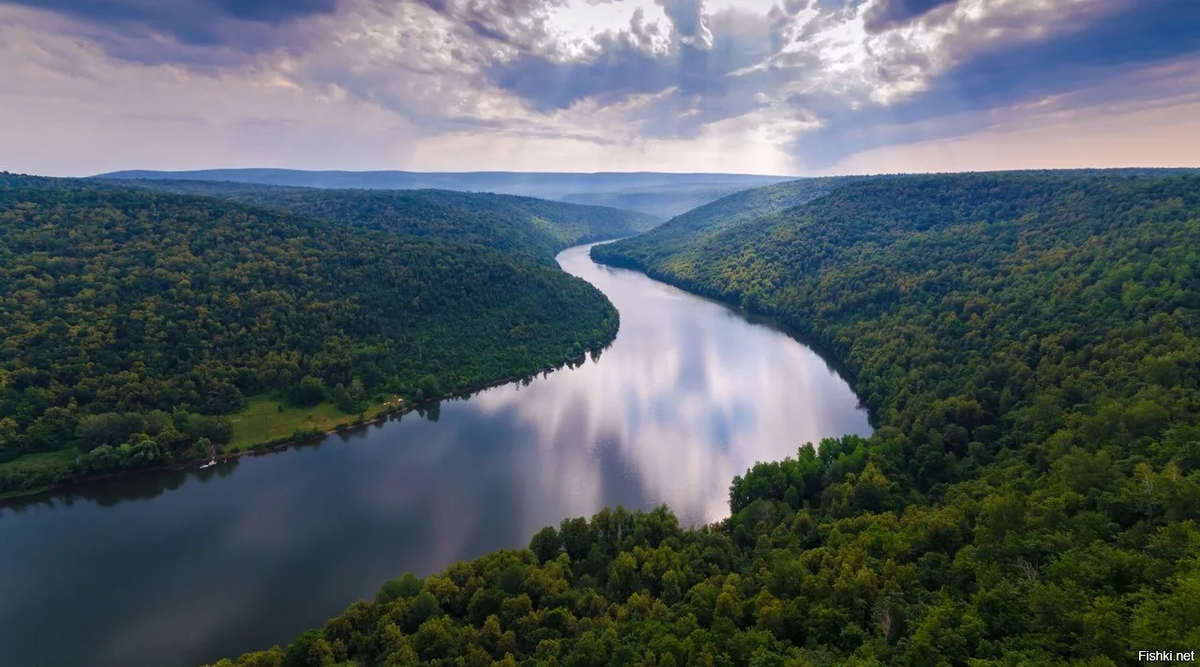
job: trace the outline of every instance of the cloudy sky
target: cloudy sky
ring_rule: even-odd
[[[0,0],[0,170],[79,176],[124,168],[180,169],[252,166],[339,169],[624,171],[641,170],[808,174],[1084,166],[1200,166],[1200,0]]]

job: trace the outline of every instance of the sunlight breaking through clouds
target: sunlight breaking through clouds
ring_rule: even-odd
[[[0,148],[19,168],[52,173],[83,173],[113,167],[188,167],[281,164],[303,167],[483,168],[606,169],[718,170],[800,172],[827,169],[863,152],[988,133],[1000,125],[1042,119],[1037,100],[1058,95],[1101,114],[1107,104],[1174,99],[1185,81],[1161,79],[1122,98],[1086,101],[1073,93],[1116,75],[1133,76],[1200,52],[1200,3],[1137,3],[1130,0],[611,0],[330,0],[294,5],[267,0],[240,3],[234,11],[213,0],[151,6],[132,0],[0,0],[0,121]],[[296,123],[293,134],[259,134],[247,145],[241,118],[278,116]],[[127,124],[133,115],[146,145],[123,145],[105,123]],[[81,142],[69,164],[52,145],[70,138]],[[295,137],[327,137],[337,150]],[[284,92],[286,109],[275,111]]]

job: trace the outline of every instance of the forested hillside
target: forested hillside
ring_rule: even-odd
[[[295,405],[311,405],[330,399],[357,413],[371,396],[398,394],[411,402],[553,367],[607,343],[616,334],[618,314],[604,296],[585,282],[538,263],[471,244],[426,240],[355,228],[217,199],[0,174],[0,481],[0,493],[34,488],[90,474],[158,465],[204,453],[205,445],[229,440],[230,422],[217,417],[242,409],[249,397],[286,388],[284,399]]]
[[[222,182],[182,180],[145,180],[122,182],[127,185],[224,198],[255,205],[301,213],[339,223],[409,235],[481,244],[506,252],[532,254],[545,263],[552,263],[556,252],[573,245],[628,236],[650,229],[662,221],[646,214],[603,207],[578,205],[517,196],[459,192],[446,190],[346,190],[290,187]]]
[[[1191,651],[1200,640],[1200,178],[1040,173],[886,177],[846,185],[806,205],[726,230],[644,267],[659,278],[778,317],[838,355],[850,369],[879,426],[871,438],[847,437],[799,447],[796,459],[759,464],[731,484],[731,519],[700,530],[682,530],[666,509],[647,514],[603,511],[591,520],[569,520],[535,535],[528,550],[497,553],[428,578],[402,577],[384,586],[373,603],[360,603],[285,648],[244,656],[236,665],[540,664],[545,665],[1136,665],[1139,650]],[[596,249],[595,255],[616,263],[621,255]]]
[[[651,264],[665,257],[692,251],[701,240],[728,228],[748,223],[764,215],[788,209],[815,199],[861,177],[827,177],[801,179],[734,193],[683,213],[647,233],[596,249],[593,254],[600,259],[612,256],[626,257],[637,262]]]

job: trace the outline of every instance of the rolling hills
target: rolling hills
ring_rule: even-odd
[[[674,255],[695,246],[699,241],[725,229],[750,222],[761,216],[800,205],[833,191],[862,177],[828,177],[801,179],[737,192],[683,213],[645,234],[592,250],[594,256],[605,261],[618,257],[629,267],[655,263],[660,258]]]
[[[114,181],[120,185],[223,198],[253,205],[305,214],[342,224],[414,236],[481,244],[501,251],[534,255],[542,262],[552,264],[556,252],[572,245],[633,235],[656,226],[661,220],[644,214],[610,208],[570,204],[519,196],[437,190],[382,190],[306,188],[223,182],[184,180],[141,180],[137,181]]]

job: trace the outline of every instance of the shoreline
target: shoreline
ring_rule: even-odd
[[[248,445],[245,449],[212,456],[190,457],[185,460],[165,465],[85,477],[43,487],[0,494],[0,508],[14,501],[35,501],[40,497],[88,486],[171,472],[195,472],[201,470],[200,465],[210,460],[223,464],[243,458],[275,454],[323,440],[337,434],[384,423],[399,415],[403,415],[442,401],[468,398],[483,391],[557,371],[577,361],[581,364],[586,362],[588,356],[609,347],[615,339],[618,332],[614,331],[611,337],[599,347],[585,349],[581,357],[574,357],[556,365],[527,374],[506,377],[409,404],[402,403],[393,409],[378,413],[372,418],[336,426],[330,430],[313,432],[307,437],[286,436],[284,440]]]
[[[814,352],[835,372],[843,379],[859,399],[860,404],[867,412],[868,422],[873,430],[879,429],[879,416],[866,403],[858,390],[858,377],[854,370],[826,344],[781,319],[777,315],[761,310],[750,309],[723,296],[697,290],[672,275],[648,269],[639,262],[615,262],[593,257],[589,254],[589,258],[598,264],[613,269],[630,271],[679,290],[693,297],[722,306],[741,316],[751,323],[763,324],[781,332]]]
[[[585,363],[588,357],[611,346],[620,331],[620,314],[613,305],[617,318],[617,324],[598,346],[584,348],[581,354],[529,373],[502,378],[423,400],[409,405],[402,404],[394,409],[378,412],[372,418],[338,425],[327,431],[316,431],[297,437],[299,431],[278,440],[246,445],[245,449],[212,456],[190,456],[183,460],[164,465],[106,473],[65,480],[49,485],[0,493],[0,509],[14,501],[31,500],[82,487],[170,472],[183,472],[199,470],[202,464],[210,460],[220,464],[246,457],[278,453],[357,428],[378,424],[433,403],[467,397],[492,388],[527,379],[531,380],[539,375],[560,370],[574,362]],[[602,238],[576,243],[556,251],[554,257],[560,271],[562,267],[557,260],[557,256],[573,248],[584,248],[621,239],[617,238]]]

